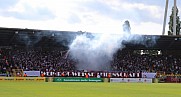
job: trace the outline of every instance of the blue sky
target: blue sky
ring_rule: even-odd
[[[161,35],[162,31],[163,19],[165,3],[165,0],[0,0],[0,27],[28,28],[31,29],[55,30],[72,31],[83,31],[97,33],[122,33],[122,25],[125,20],[129,20],[131,27],[131,32],[137,34]],[[169,0],[169,7],[167,21],[167,25],[173,3],[174,0]],[[181,9],[181,0],[177,0],[177,5],[180,11]],[[181,16],[181,12],[179,12],[179,16]],[[168,30],[168,24],[166,30]]]

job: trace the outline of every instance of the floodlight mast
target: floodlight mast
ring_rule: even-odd
[[[176,35],[176,0],[174,0],[174,12],[173,25],[173,35]]]
[[[163,28],[162,35],[165,35],[166,22],[168,9],[168,4],[169,0],[166,0],[165,11],[164,17]],[[173,22],[173,35],[176,35],[176,4],[177,4],[176,0],[174,0],[174,11],[173,15],[174,13]]]
[[[168,9],[168,1],[170,0],[166,0],[165,10],[164,19],[163,28],[162,35],[166,34],[165,33],[166,22]]]

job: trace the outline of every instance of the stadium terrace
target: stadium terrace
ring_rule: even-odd
[[[180,36],[146,35],[142,35],[144,42],[144,44],[141,42],[135,44],[134,41],[129,41],[123,40],[121,44],[125,47],[117,50],[115,54],[114,52],[113,58],[108,65],[100,64],[100,67],[104,67],[100,70],[82,69],[78,69],[78,60],[76,59],[70,58],[69,51],[69,46],[76,37],[83,34],[90,39],[94,37],[92,33],[77,31],[79,32],[60,31],[42,30],[30,29],[8,28],[0,28],[0,72],[2,76],[23,76],[27,72],[27,76],[59,77],[75,77],[71,74],[77,74],[76,77],[86,77],[86,73],[90,77],[94,77],[105,78],[110,77],[119,78],[140,78],[147,77],[143,75],[137,76],[141,73],[155,73],[154,78],[159,77],[162,75],[181,75],[181,58],[179,57],[181,53],[181,38]],[[155,39],[153,44],[151,39]],[[34,72],[38,70],[38,74]],[[27,71],[34,71],[29,73]],[[80,74],[80,76],[77,75]]]

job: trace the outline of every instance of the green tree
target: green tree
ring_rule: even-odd
[[[176,35],[180,35],[180,28],[181,24],[180,17],[179,18],[178,13],[179,11],[177,7],[176,8]],[[172,7],[172,12],[170,16],[170,20],[168,24],[169,24],[169,28],[168,35],[173,35],[173,23],[174,11],[174,7]]]

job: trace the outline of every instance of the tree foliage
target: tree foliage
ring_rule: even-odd
[[[178,15],[179,11],[177,7],[176,8],[176,35],[180,35],[180,28],[181,24],[180,17]],[[170,20],[168,24],[169,24],[169,28],[168,35],[173,35],[173,25],[174,11],[174,7],[172,7],[172,12],[170,16]]]

